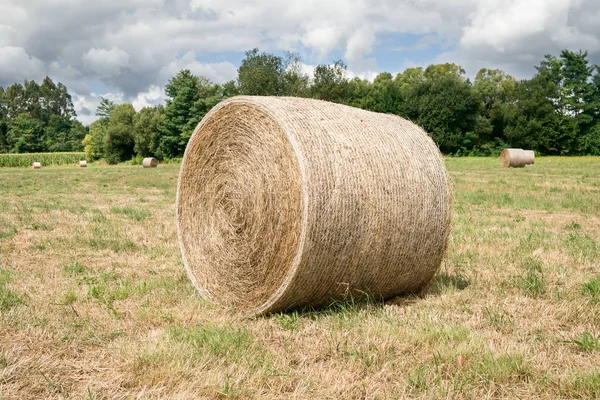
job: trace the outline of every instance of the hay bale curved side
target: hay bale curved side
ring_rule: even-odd
[[[396,116],[375,113],[318,100],[269,97],[234,97],[215,106],[198,125],[187,146],[181,166],[177,195],[177,228],[184,263],[191,279],[204,298],[243,311],[250,315],[283,310],[290,307],[323,305],[335,298],[368,294],[385,298],[420,289],[429,281],[438,269],[446,247],[451,215],[451,191],[445,167],[437,147],[421,128]]]
[[[143,163],[142,164],[144,168],[156,168],[158,165],[158,161],[156,158],[152,157],[148,157],[143,159]]]
[[[532,164],[534,164],[535,160],[535,154],[533,150],[523,150],[525,158],[525,161],[527,165]]]
[[[87,161],[85,160],[80,160],[79,163],[79,167],[85,168],[86,166],[87,168]]]
[[[35,169],[40,169],[42,166],[40,162],[33,162],[32,164],[32,168]]]

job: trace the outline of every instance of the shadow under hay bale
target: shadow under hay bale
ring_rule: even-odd
[[[423,130],[411,122],[393,115],[380,114],[317,100],[282,97],[234,97],[215,106],[198,125],[187,146],[180,171],[177,196],[177,228],[183,260],[191,280],[204,298],[252,315],[308,306],[328,305],[332,300],[367,295],[384,299],[418,290],[428,283],[438,269],[446,247],[451,217],[451,191],[444,163],[436,145]]]
[[[535,158],[535,154],[533,150],[514,149],[511,148],[502,150],[500,155],[501,167],[503,168],[507,168],[511,167],[520,168],[524,167],[530,164],[534,164]]]
[[[144,168],[156,168],[158,165],[158,161],[156,158],[152,157],[147,157],[149,158],[144,158],[142,163]]]

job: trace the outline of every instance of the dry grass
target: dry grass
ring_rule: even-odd
[[[502,398],[600,398],[600,158],[539,158],[533,166],[516,170],[499,169],[498,159],[446,159],[455,192],[453,227],[446,260],[427,291],[419,296],[398,298],[385,304],[340,302],[323,309],[244,320],[202,301],[194,292],[181,263],[175,229],[175,194],[178,165],[166,165],[154,170],[131,167],[48,167],[36,172],[30,169],[0,169],[0,399],[68,398],[81,399],[148,398]]]

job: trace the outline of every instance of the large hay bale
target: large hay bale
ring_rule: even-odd
[[[143,167],[146,168],[156,168],[158,165],[158,160],[155,158],[153,157],[143,158]]]
[[[40,162],[33,162],[32,164],[32,168],[35,169],[40,169],[42,166]]]
[[[87,167],[87,161],[85,160],[80,160],[79,163],[79,167],[83,167],[81,168]]]
[[[534,163],[535,155],[533,150],[527,150],[512,148],[503,149],[500,155],[501,167],[504,168],[514,167],[517,168],[521,168]]]
[[[180,171],[177,196],[177,228],[184,264],[193,283],[205,299],[243,311],[250,315],[283,310],[291,307],[323,305],[334,299],[367,294],[383,299],[418,290],[428,283],[439,267],[446,247],[451,215],[451,191],[445,166],[437,147],[421,128],[397,116],[375,113],[323,101],[285,97],[235,97],[218,104],[201,121],[187,145]]]

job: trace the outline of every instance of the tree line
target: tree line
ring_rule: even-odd
[[[61,83],[56,84],[47,76],[41,84],[31,81],[25,81],[24,84],[16,83],[6,88],[0,87],[0,153],[66,152],[71,151],[79,151],[83,148],[81,142],[88,130],[77,120],[71,97],[65,85]]]
[[[532,79],[518,80],[498,69],[480,69],[472,83],[465,75],[464,69],[451,63],[409,68],[395,76],[386,72],[380,73],[373,81],[357,78],[350,79],[345,64],[341,61],[317,66],[311,75],[304,73],[299,55],[288,53],[283,57],[254,49],[247,52],[239,67],[237,80],[218,85],[185,69],[173,76],[164,89],[167,99],[164,105],[143,108],[138,112],[129,104],[116,105],[105,98],[96,112],[100,118],[91,124],[87,132],[74,119],[75,114],[66,89],[60,84],[55,86],[61,95],[48,102],[50,79],[46,79],[36,92],[34,83],[16,84],[0,92],[0,150],[14,152],[79,150],[83,144],[89,160],[104,158],[109,163],[116,163],[136,157],[155,156],[159,158],[180,157],[196,125],[213,106],[226,98],[238,95],[292,96],[320,99],[378,112],[395,114],[414,121],[428,131],[443,153],[457,155],[492,155],[507,147],[523,147],[548,155],[600,155],[600,67],[589,64],[587,52],[563,50],[558,56],[547,55],[539,64]],[[29,138],[36,138],[35,145],[29,145]],[[58,121],[64,121],[62,131]]]

